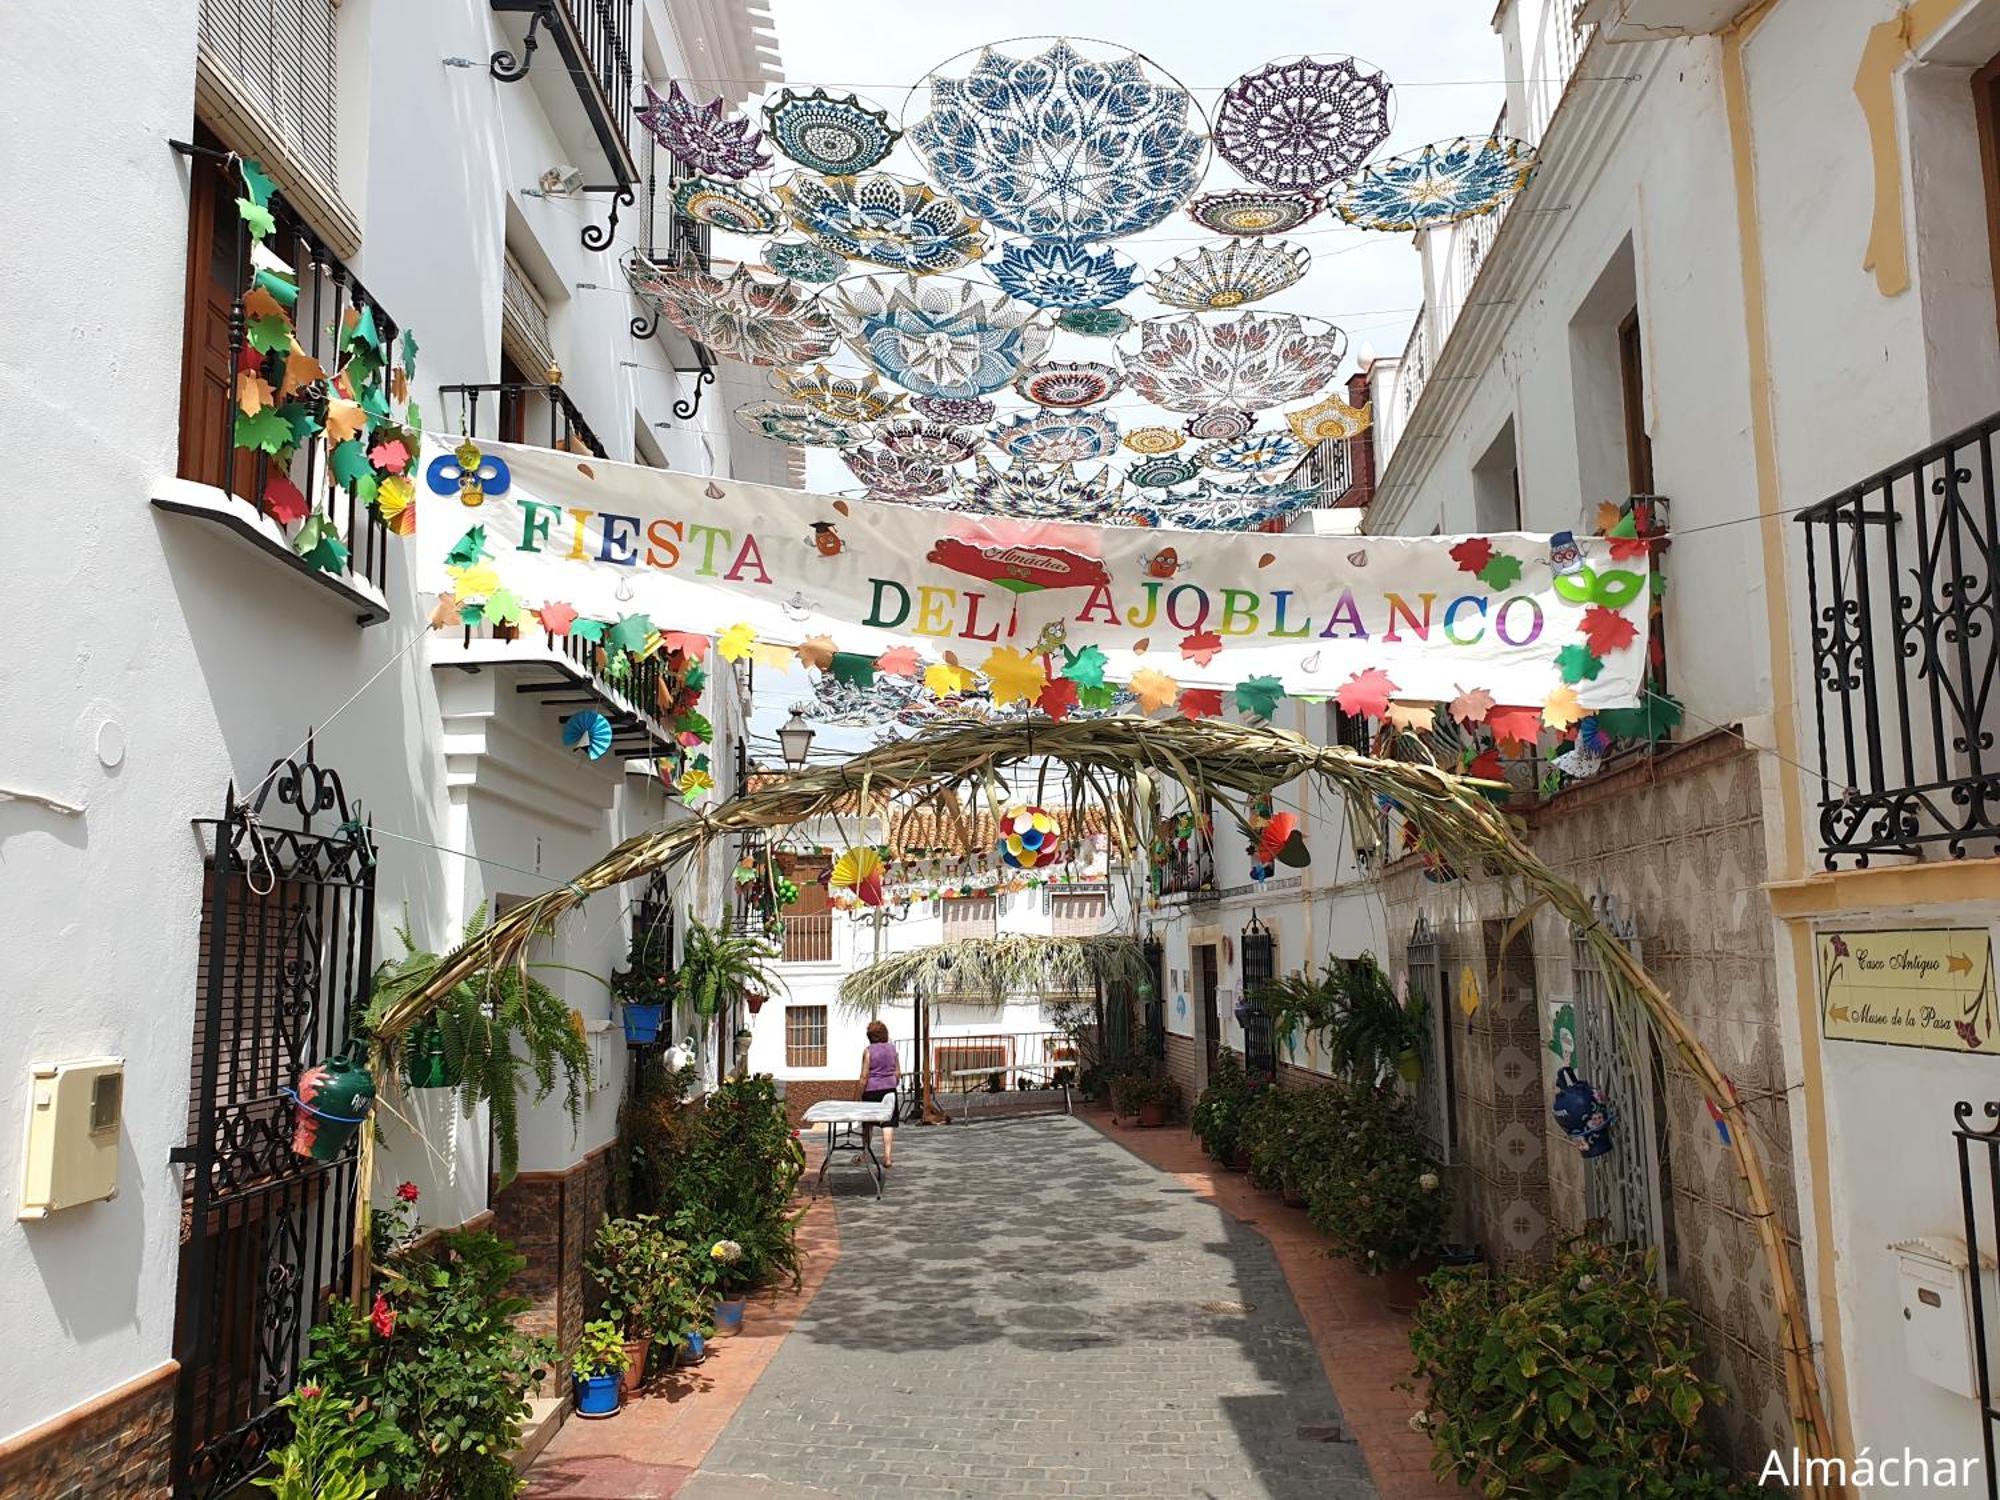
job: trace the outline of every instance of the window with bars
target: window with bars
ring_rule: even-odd
[[[1277,1069],[1277,1041],[1268,1012],[1261,1003],[1261,991],[1275,978],[1276,968],[1274,936],[1253,918],[1252,924],[1241,935],[1242,997],[1246,1007],[1243,1022],[1245,1070],[1255,1078],[1275,1078]]]
[[[785,1014],[786,1062],[788,1067],[824,1067],[827,1063],[828,1037],[828,1010],[827,1006],[788,1005]]]
[[[1455,1064],[1447,1016],[1448,992],[1441,940],[1426,918],[1420,913],[1404,952],[1409,998],[1424,1007],[1425,1019],[1421,1052],[1420,1115],[1425,1140],[1441,1161],[1452,1162],[1458,1147],[1458,1129]]]

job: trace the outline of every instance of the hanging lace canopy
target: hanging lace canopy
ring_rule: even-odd
[[[867,487],[867,498],[907,502],[945,493],[948,485],[945,471],[934,463],[910,458],[885,449],[863,447],[842,453],[843,462],[860,482]]]
[[[1021,415],[999,428],[992,438],[993,445],[1011,458],[1042,464],[1061,464],[1100,459],[1116,451],[1119,427],[1110,417],[1092,412],[1050,410]]]
[[[793,226],[823,249],[848,258],[921,275],[956,270],[985,254],[986,244],[977,224],[954,199],[936,192],[928,185],[878,173],[856,176],[824,177],[801,171],[776,188],[776,196]]]
[[[867,108],[852,94],[836,99],[821,87],[802,95],[787,87],[764,110],[765,132],[779,151],[808,170],[828,176],[851,176],[871,169],[887,157],[902,133],[891,126],[886,112]]]
[[[1164,305],[1195,311],[1226,310],[1263,299],[1300,281],[1311,265],[1311,255],[1302,245],[1251,237],[1202,246],[1157,268],[1148,287],[1154,297]]]
[[[829,283],[845,273],[847,267],[844,258],[808,240],[772,240],[765,244],[762,251],[766,265],[776,273],[797,281],[818,284]]]
[[[1100,62],[1067,39],[1055,38],[1038,56],[1012,57],[986,47],[965,78],[947,78],[936,69],[918,89],[928,91],[929,113],[909,128],[909,139],[938,183],[960,198],[971,212],[1001,229],[1030,238],[1098,240],[1134,234],[1161,222],[1196,189],[1206,161],[1205,121],[1186,90],[1136,53],[1117,52]]]
[[[769,440],[792,446],[812,446],[842,449],[860,446],[869,439],[867,425],[828,416],[803,402],[765,402],[741,404],[736,410],[737,419],[752,431]]]
[[[1087,337],[1115,338],[1130,329],[1134,321],[1130,315],[1114,307],[1065,310],[1058,318],[1056,325],[1061,330]]]
[[[779,229],[781,222],[778,205],[770,196],[756,189],[714,178],[696,177],[682,183],[675,191],[673,199],[676,212],[694,221],[726,232],[748,235],[770,234]]]
[[[984,454],[974,458],[971,473],[954,472],[951,481],[958,508],[1020,518],[1090,520],[1114,513],[1123,502],[1123,483],[1108,465],[1089,476],[1078,475],[1071,463],[1047,467],[1017,461],[1006,468],[996,467]]]
[[[933,396],[915,396],[910,399],[910,405],[918,413],[938,421],[958,426],[982,426],[991,421],[997,410],[992,402],[976,398],[960,398]]]
[[[1142,322],[1138,353],[1121,355],[1127,382],[1144,399],[1169,410],[1196,414],[1218,405],[1253,411],[1311,395],[1333,377],[1346,351],[1346,337],[1337,327],[1291,314],[1250,313],[1205,323],[1197,313]]]
[[[876,441],[884,448],[905,458],[943,467],[954,465],[967,461],[978,451],[984,441],[984,434],[935,420],[913,417],[882,424],[875,431]]]
[[[1392,123],[1392,87],[1384,74],[1348,56],[1323,60],[1305,57],[1274,62],[1240,77],[1223,92],[1215,120],[1214,140],[1217,152],[1251,182],[1269,188],[1319,195],[1354,172],[1389,135]]]
[[[1149,457],[1159,456],[1171,453],[1182,447],[1187,440],[1184,434],[1171,428],[1156,426],[1147,426],[1126,433],[1123,438],[1124,446],[1132,452]]]
[[[1068,310],[1093,309],[1106,306],[1129,294],[1138,283],[1138,269],[1128,258],[1110,249],[1095,250],[1079,242],[1051,240],[1009,241],[1003,245],[998,258],[988,263],[987,272],[1008,295],[1040,307]]]
[[[813,303],[803,299],[790,281],[762,279],[740,265],[726,279],[695,269],[665,269],[634,253],[626,264],[631,287],[679,332],[721,357],[761,366],[794,365],[823,358],[835,348],[833,321]]]
[[[1317,491],[1282,484],[1229,486],[1209,485],[1185,494],[1150,492],[1131,495],[1117,519],[1125,523],[1187,530],[1249,530],[1292,515],[1313,503]]]
[[[1307,446],[1288,432],[1253,432],[1235,438],[1209,443],[1195,455],[1195,461],[1205,468],[1232,474],[1258,474],[1273,470],[1290,468],[1302,460],[1308,452]]]
[[[1042,407],[1070,409],[1090,406],[1105,401],[1121,387],[1124,379],[1114,367],[1087,361],[1049,361],[1022,370],[1013,382],[1016,393]]]
[[[1126,477],[1131,483],[1151,489],[1164,489],[1198,480],[1201,472],[1199,466],[1185,457],[1163,455],[1144,459],[1127,470]]]
[[[1216,407],[1190,417],[1184,425],[1186,433],[1192,438],[1205,441],[1224,441],[1244,435],[1253,429],[1256,418],[1252,412],[1226,407]]]
[[[1355,408],[1334,394],[1330,394],[1312,406],[1285,413],[1287,422],[1293,433],[1303,444],[1316,445],[1322,442],[1342,440],[1356,436],[1367,429],[1371,422],[1369,407]]]
[[[1538,164],[1534,148],[1511,137],[1467,137],[1426,146],[1416,152],[1379,162],[1360,172],[1333,197],[1333,207],[1343,220],[1358,227],[1388,231],[1408,231],[1428,228],[1492,212],[1508,202],[1528,185]]]
[[[1300,227],[1318,214],[1321,204],[1315,199],[1291,193],[1260,190],[1228,190],[1201,194],[1186,204],[1186,212],[1196,223],[1215,232],[1235,236],[1281,234]]]
[[[634,113],[660,146],[677,160],[699,175],[737,180],[771,164],[771,158],[759,150],[762,136],[749,130],[749,122],[740,116],[726,115],[720,97],[698,107],[685,97],[677,82],[672,82],[664,99],[649,85],[644,86],[646,104]]]
[[[1033,360],[1047,343],[1050,331],[1037,319],[1036,310],[1001,293],[962,281],[906,276],[849,278],[828,289],[822,297],[844,340],[856,355],[886,377],[918,395],[962,398],[979,396],[1005,386],[1024,363]]]
[[[882,390],[880,376],[871,371],[858,378],[832,373],[824,364],[815,364],[810,371],[774,370],[770,377],[771,383],[794,401],[801,402],[830,417],[850,422],[871,423],[908,414],[908,399],[902,392]]]

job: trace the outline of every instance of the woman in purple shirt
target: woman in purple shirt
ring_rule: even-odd
[[[900,1060],[896,1049],[890,1041],[887,1025],[879,1019],[870,1022],[866,1032],[869,1043],[864,1052],[861,1077],[862,1101],[873,1102],[887,1099],[893,1104],[889,1123],[883,1127],[882,1165],[885,1169],[892,1166],[896,1095],[900,1072]],[[864,1139],[872,1128],[864,1126]]]

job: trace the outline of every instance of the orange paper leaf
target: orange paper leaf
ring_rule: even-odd
[[[1515,749],[1531,746],[1538,740],[1542,723],[1542,711],[1536,707],[1514,706],[1495,706],[1489,710],[1486,723],[1496,741],[1506,748]]]
[[[330,398],[326,404],[324,428],[327,441],[331,446],[353,438],[365,431],[368,416],[359,405],[349,400]]]
[[[1436,706],[1435,702],[1410,701],[1390,702],[1386,710],[1386,719],[1398,729],[1409,731],[1422,731],[1430,729],[1435,721]]]
[[[1568,685],[1562,685],[1551,693],[1544,706],[1541,717],[1547,726],[1558,731],[1566,729],[1577,722],[1583,715],[1575,688]]]
[[[239,410],[246,416],[252,416],[273,404],[273,393],[267,381],[257,371],[245,369],[238,372],[237,381],[237,402]]]
[[[796,658],[803,665],[824,670],[830,666],[838,650],[830,636],[816,635],[795,647]]]
[[[1180,685],[1176,680],[1157,670],[1150,668],[1142,668],[1132,674],[1128,685],[1145,713],[1151,713],[1175,703],[1180,695]]]
[[[1482,688],[1477,688],[1469,691],[1464,691],[1451,701],[1448,711],[1452,719],[1467,727],[1472,727],[1486,722],[1495,702],[1492,693]]]

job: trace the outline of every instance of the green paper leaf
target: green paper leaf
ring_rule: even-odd
[[[692,764],[693,769],[705,772],[712,771],[711,757],[705,753],[694,757]]]
[[[1599,728],[1615,739],[1657,741],[1662,739],[1684,719],[1682,705],[1673,697],[1646,690],[1645,699],[1638,708],[1598,710],[1595,716]]]
[[[571,622],[568,634],[593,643],[603,643],[606,631],[606,621],[579,617]]]
[[[350,355],[339,372],[346,378],[349,388],[355,392],[357,402],[363,401],[376,383],[382,366],[367,347],[357,347]]]
[[[486,556],[486,534],[484,525],[474,525],[456,542],[446,555],[445,562],[448,567],[469,567]]]
[[[1078,704],[1081,708],[1093,710],[1104,710],[1113,707],[1116,695],[1114,687],[1101,684],[1081,685],[1078,692]]]
[[[701,743],[711,743],[713,739],[713,727],[706,715],[692,711],[675,718],[672,722],[676,734],[694,734]]]
[[[406,402],[404,423],[414,439],[420,437],[423,430],[421,412],[418,404],[414,399]],[[412,442],[413,452],[416,445]]]
[[[415,366],[418,352],[418,344],[411,330],[403,329],[401,336],[401,358],[406,377],[414,377]]]
[[[353,483],[353,492],[356,498],[364,504],[371,505],[375,502],[379,488],[379,481],[372,472],[361,477]]]
[[[297,402],[290,402],[276,408],[278,414],[287,424],[293,436],[293,444],[302,443],[321,430],[320,418],[311,406]]]
[[[629,678],[631,670],[631,657],[623,651],[614,651],[608,655],[603,670],[603,675],[607,681],[615,684],[624,682]]]
[[[364,387],[359,394],[358,403],[364,411],[377,423],[388,423],[392,418],[392,411],[388,400],[379,383],[373,383]]]
[[[342,341],[342,348],[353,348],[359,345],[366,345],[369,349],[380,351],[381,340],[371,304],[360,303],[358,316],[352,328],[347,331]]]
[[[248,321],[245,332],[245,340],[250,347],[264,354],[290,350],[294,332],[289,319],[277,314],[267,314]]]
[[[1521,577],[1522,565],[1518,559],[1506,554],[1496,554],[1476,575],[1488,588],[1497,591],[1511,587]]]
[[[1601,672],[1603,664],[1601,659],[1591,653],[1587,645],[1580,643],[1571,643],[1557,653],[1556,664],[1564,682],[1570,684],[1597,679]]]
[[[275,219],[267,208],[247,197],[239,197],[234,202],[246,230],[257,240],[262,240],[275,231]]]
[[[643,647],[653,628],[650,617],[643,613],[621,617],[611,629],[606,639],[607,646],[614,651],[636,651]]]
[[[286,308],[295,308],[300,291],[293,279],[268,269],[260,269],[255,274],[254,280],[256,285],[262,288]]]
[[[237,447],[274,454],[294,444],[292,429],[275,408],[265,407],[250,417],[237,412],[234,425],[234,442]]]
[[[697,660],[689,665],[684,675],[683,686],[685,691],[691,693],[700,693],[706,684],[706,672],[704,666]]]
[[[266,207],[275,190],[275,183],[258,161],[252,158],[240,157],[237,162],[247,197],[258,208]]]
[[[329,574],[345,571],[349,557],[349,548],[334,532],[329,525],[323,532],[315,546],[302,554],[309,565],[318,570]]]
[[[1654,570],[1649,575],[1649,586],[1652,597],[1657,598],[1664,598],[1668,585],[1666,576],[1662,571]]]
[[[524,608],[520,599],[509,589],[503,587],[493,591],[487,598],[485,607],[486,618],[494,623],[518,623],[523,616]]]
[[[293,546],[302,555],[312,547],[316,545],[328,527],[328,521],[323,512],[315,511],[305,517],[293,538]]]
[[[876,672],[873,657],[857,653],[835,652],[830,670],[836,681],[860,687],[869,686],[875,680]]]
[[[483,622],[485,615],[484,601],[467,601],[460,606],[460,622],[465,625],[476,625]]]
[[[350,485],[363,476],[372,472],[362,443],[355,438],[334,445],[329,456],[329,468],[336,482]]]
[[[1278,700],[1285,695],[1281,680],[1277,676],[1265,675],[1251,677],[1238,683],[1234,690],[1235,703],[1238,710],[1268,721],[1273,717]]]
[[[1107,658],[1102,650],[1094,645],[1086,645],[1079,651],[1063,650],[1064,662],[1060,675],[1084,688],[1102,688]]]

